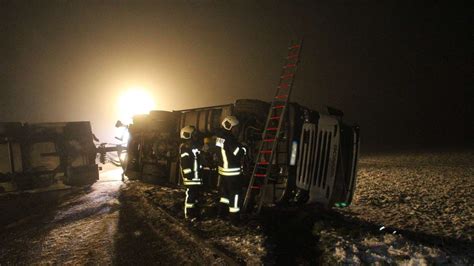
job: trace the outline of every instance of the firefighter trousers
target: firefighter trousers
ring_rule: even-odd
[[[199,216],[199,202],[202,196],[202,186],[200,185],[188,185],[190,186],[186,186],[185,196],[184,209],[184,214],[185,218],[194,218],[198,216]]]
[[[223,204],[228,205],[228,210],[230,215],[236,215],[240,213],[241,198],[242,180],[242,175],[232,176],[228,176],[220,175],[221,183],[219,188],[220,194],[220,203]]]

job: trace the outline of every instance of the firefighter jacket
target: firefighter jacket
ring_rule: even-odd
[[[183,184],[187,186],[192,185],[202,185],[202,179],[200,173],[202,167],[200,161],[200,150],[196,147],[198,146],[187,142],[180,145],[180,169],[181,175],[183,179]]]
[[[230,131],[222,130],[216,134],[216,143],[218,162],[218,173],[222,176],[236,176],[242,174],[242,166],[243,158],[246,154],[246,149],[241,145]]]

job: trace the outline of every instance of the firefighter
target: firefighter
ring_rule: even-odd
[[[220,188],[219,186],[220,196],[219,213],[222,218],[228,214],[231,222],[236,225],[240,220],[240,212],[242,181],[243,159],[246,154],[246,150],[237,140],[235,136],[239,122],[237,118],[233,116],[228,116],[221,122],[222,128],[216,135],[216,143],[218,162],[218,170],[220,181]]]
[[[209,189],[212,185],[212,179],[211,181],[212,173],[212,169],[215,168],[213,162],[213,155],[211,152],[211,148],[209,144],[210,144],[211,138],[206,136],[203,140],[203,145],[201,149],[201,160],[202,170],[201,177],[203,182],[203,186]]]
[[[186,188],[186,193],[184,205],[184,215],[186,219],[199,218],[199,214],[200,210],[198,205],[202,192],[202,180],[200,173],[202,167],[200,161],[200,152],[198,139],[195,127],[191,126],[186,126],[181,129],[180,136],[183,142],[180,146],[180,170],[183,182]]]

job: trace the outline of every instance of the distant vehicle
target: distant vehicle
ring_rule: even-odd
[[[97,152],[94,142],[94,135],[92,134],[90,122],[39,123],[33,124],[11,122],[13,123],[0,123],[0,193],[4,192],[21,191],[47,188],[53,186],[61,185],[74,186],[85,186],[93,184],[98,178],[99,174],[96,159]]]
[[[273,162],[270,181],[266,188],[264,203],[270,205],[296,200],[301,203],[314,203],[326,206],[347,206],[351,203],[356,183],[356,172],[359,150],[359,126],[349,125],[342,121],[343,112],[329,107],[322,113],[294,103],[290,103],[287,110],[276,155]],[[247,145],[251,152],[244,174],[247,178],[251,175],[262,134],[270,105],[269,103],[257,100],[241,99],[232,104],[175,111],[152,111],[147,115],[134,116],[133,124],[128,125],[130,135],[125,170],[125,174],[128,178],[142,180],[146,182],[180,184],[178,159],[179,129],[186,125],[192,125],[196,127],[203,140],[204,149],[210,148],[209,154],[204,154],[212,170],[206,186],[211,189],[218,187],[217,173],[211,150],[215,145],[213,137],[223,118],[228,115],[235,115],[240,122],[239,140]],[[248,179],[243,188],[243,194],[248,184]]]

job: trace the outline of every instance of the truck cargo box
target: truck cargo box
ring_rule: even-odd
[[[59,183],[66,185],[90,185],[98,179],[98,168],[95,162],[96,152],[90,122],[65,122],[63,123],[39,123],[35,124],[9,123],[0,123],[0,192],[5,192],[43,188]]]

